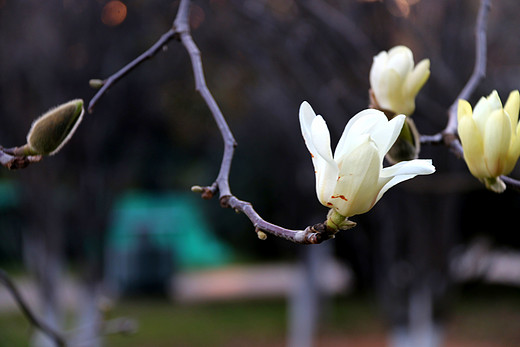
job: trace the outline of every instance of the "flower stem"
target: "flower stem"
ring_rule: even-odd
[[[336,231],[340,230],[340,227],[342,224],[347,218],[348,217],[343,216],[333,209],[331,209],[328,214],[327,216],[326,227],[330,229]]]

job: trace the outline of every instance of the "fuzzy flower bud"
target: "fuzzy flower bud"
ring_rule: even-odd
[[[493,91],[487,98],[482,97],[475,106],[474,111],[466,100],[459,100],[458,109],[458,131],[464,152],[464,159],[472,175],[484,182],[487,188],[496,192],[503,192],[506,186],[498,176],[509,174],[513,169],[520,155],[520,126],[518,122],[520,102],[519,90],[511,92],[504,108],[497,92]]]
[[[53,155],[59,151],[70,139],[81,122],[84,113],[83,104],[83,100],[79,99],[75,99],[50,110],[34,121],[27,136],[27,144],[17,150],[25,155]]]

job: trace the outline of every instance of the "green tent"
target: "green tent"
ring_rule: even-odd
[[[233,257],[231,249],[218,239],[210,228],[200,207],[203,201],[192,195],[181,193],[162,193],[130,192],[118,198],[113,208],[106,246],[106,274],[109,284],[115,291],[124,292],[136,287],[151,287],[156,288],[166,285],[174,271],[195,268],[220,266],[229,262]]]

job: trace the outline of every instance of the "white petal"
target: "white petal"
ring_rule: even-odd
[[[308,148],[312,155],[315,150],[312,142],[311,131],[311,125],[316,115],[312,108],[308,102],[304,101],[301,105],[299,111],[299,117],[302,134],[305,142]]]
[[[384,168],[381,172],[380,182],[379,183],[382,187],[376,199],[376,203],[381,198],[386,191],[397,184],[409,179],[413,178],[418,175],[423,175],[435,173],[435,168],[432,164],[432,160],[420,159],[416,159],[409,161],[401,162],[390,167]]]
[[[333,163],[332,155],[330,145],[330,134],[326,124],[322,117],[315,114],[309,103],[303,102],[300,107],[300,114],[299,114],[301,129],[305,142],[313,160],[314,165],[316,166],[316,161],[318,157],[322,157],[327,162]]]
[[[331,195],[336,184],[338,168],[332,157],[330,146],[330,135],[325,122],[321,116],[316,116],[312,108],[307,102],[303,102],[300,107],[300,123],[302,132],[306,145],[310,152],[316,176],[316,190],[319,201],[325,205],[327,201],[326,199]]]
[[[379,152],[380,157],[382,158],[385,156],[397,139],[400,133],[406,118],[404,115],[396,115],[392,120],[388,121],[381,125],[376,129],[372,132],[371,137],[375,142]]]
[[[318,199],[324,206],[330,207],[327,203],[332,195],[336,186],[337,182],[338,172],[338,168],[336,165],[332,165],[327,161],[320,157],[316,159],[315,163],[316,187],[316,191]]]
[[[387,119],[383,112],[373,109],[366,109],[358,113],[350,119],[345,128],[339,141],[334,154],[334,158],[338,158],[350,152],[354,148],[360,144],[355,142],[355,138],[365,134],[369,134],[376,130],[381,124],[387,124]]]
[[[315,155],[319,156],[332,163],[333,162],[332,152],[330,142],[330,134],[326,123],[321,115],[317,115],[314,119],[311,125],[311,136],[314,147],[316,151]]]
[[[426,82],[430,74],[430,63],[429,59],[423,59],[413,70],[406,78],[404,86],[404,94],[411,98],[415,98],[419,91]]]
[[[404,80],[399,74],[398,72],[393,69],[385,69],[382,73],[377,86],[374,90],[375,95],[378,103],[382,108],[387,109],[393,111],[397,113],[403,113],[399,110],[402,108],[403,100],[402,90],[403,86]]]
[[[382,51],[377,55],[373,58],[373,61],[369,76],[370,83],[372,90],[377,85],[382,72],[386,67],[388,59],[388,55],[386,51]]]
[[[389,167],[384,168],[381,172],[381,177],[390,177],[400,175],[410,175],[408,174],[420,175],[431,174],[435,172],[435,168],[432,164],[432,159],[415,159],[413,160],[400,162],[396,164]]]
[[[329,201],[339,213],[347,217],[367,212],[372,206],[379,189],[378,184],[379,174],[381,170],[381,162],[374,142],[370,140],[369,134],[365,134],[365,141],[358,146],[350,153],[338,159],[342,162],[342,165],[335,190]]]
[[[399,75],[403,79],[411,72],[414,66],[413,55],[410,49],[404,46],[398,46],[393,48],[389,52],[389,57],[388,61],[387,68],[395,70]]]

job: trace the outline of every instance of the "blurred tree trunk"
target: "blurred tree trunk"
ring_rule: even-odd
[[[36,279],[38,300],[40,307],[40,314],[42,319],[51,327],[58,331],[62,331],[62,312],[60,302],[60,290],[62,282],[63,258],[62,250],[63,238],[63,229],[60,218],[55,215],[56,211],[50,203],[45,205],[44,211],[54,218],[38,219],[40,226],[34,226],[26,232],[24,239],[24,254],[27,267]],[[52,347],[56,344],[47,336],[36,329],[32,341],[32,345],[36,347]]]
[[[384,221],[380,227],[378,270],[378,289],[384,310],[391,326],[389,341],[390,347],[442,347],[442,329],[447,301],[449,282],[448,264],[450,251],[454,245],[455,215],[455,199],[451,196],[443,196],[428,192],[411,192],[401,189],[393,193],[394,197],[391,204],[386,202],[379,207],[380,221]]]
[[[306,247],[302,250],[298,268],[298,280],[289,299],[289,318],[288,341],[287,345],[290,347],[312,347],[319,327],[319,318],[326,299],[326,294],[323,289],[320,275],[327,264],[331,264],[332,253],[333,251],[331,242],[326,242],[322,244]]]
[[[103,319],[99,307],[99,300],[101,284],[103,280],[102,266],[103,242],[103,236],[106,230],[106,222],[109,211],[109,194],[107,193],[106,174],[97,156],[98,152],[92,149],[99,149],[100,143],[91,141],[85,145],[85,160],[80,164],[79,185],[77,192],[78,206],[82,206],[74,215],[76,225],[81,226],[78,231],[79,235],[83,241],[77,251],[79,257],[81,269],[80,274],[80,296],[81,300],[77,307],[74,340],[74,347],[101,347],[103,343],[100,329],[103,323]]]
[[[73,335],[72,346],[77,347],[99,347],[103,346],[103,340],[100,331],[103,318],[98,307],[99,292],[97,283],[93,281],[89,283],[85,282],[80,286],[79,301],[77,311],[76,333]]]

